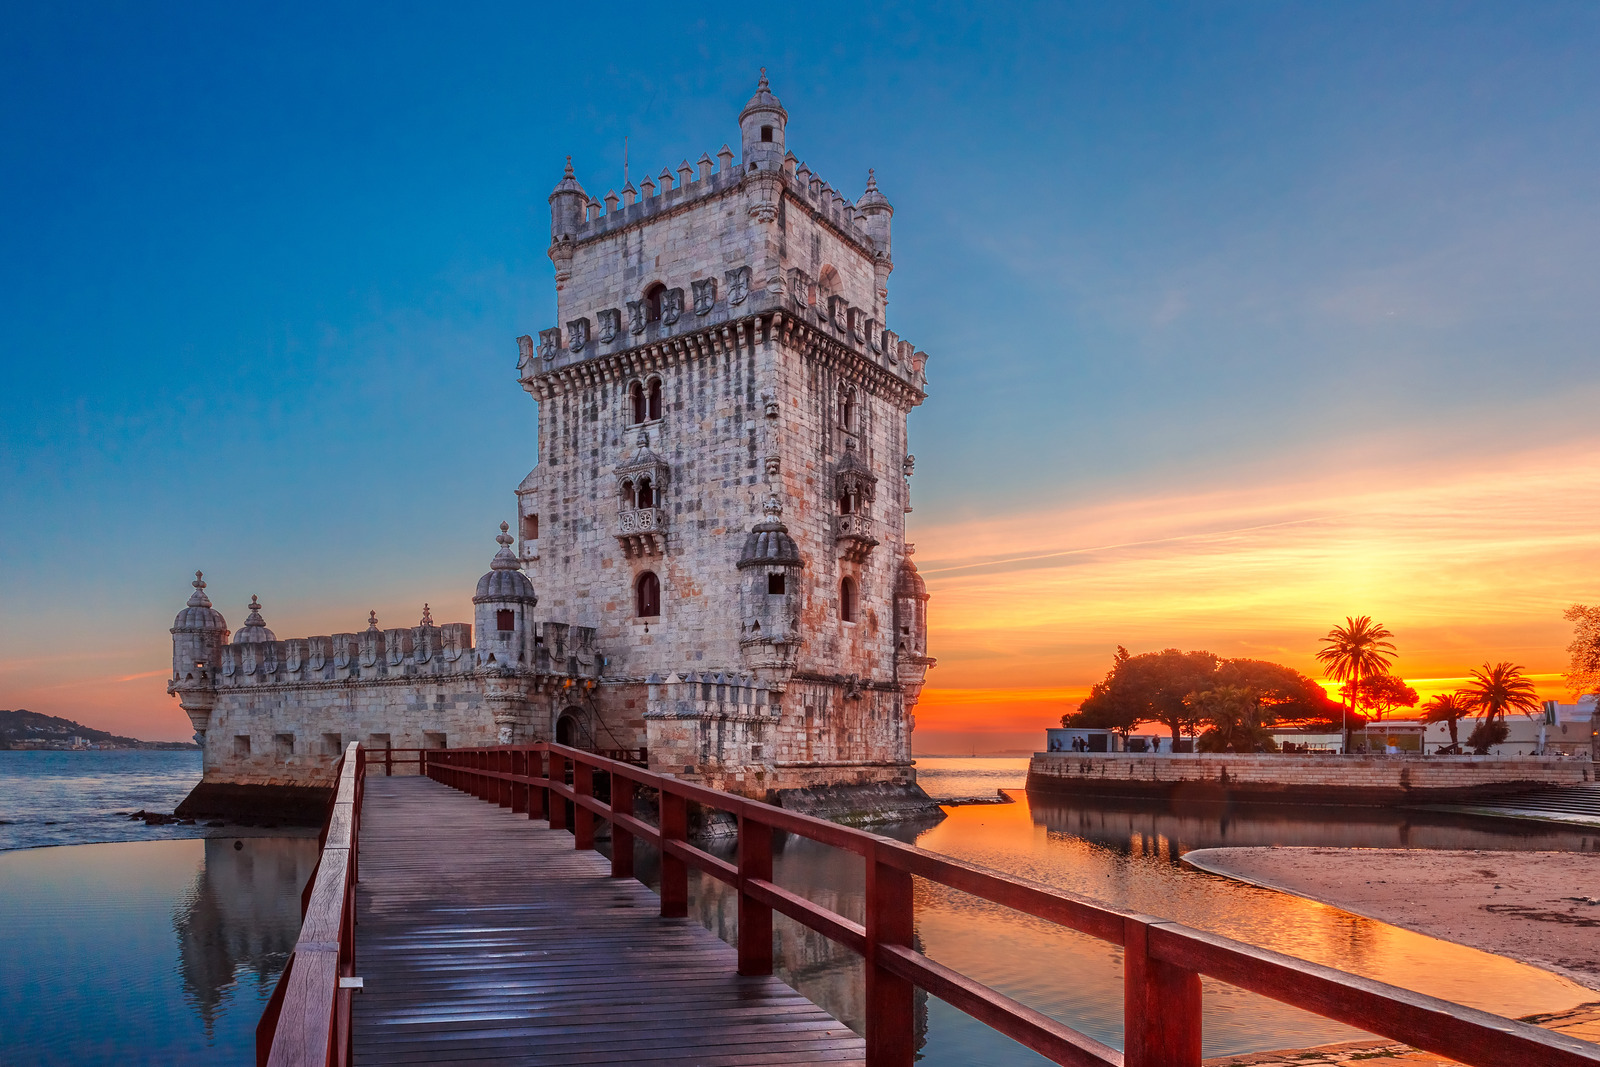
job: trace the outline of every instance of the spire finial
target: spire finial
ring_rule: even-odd
[[[211,602],[205,591],[206,585],[201,571],[197,570],[192,584],[194,591],[186,603],[191,607],[212,607]]]
[[[775,493],[769,495],[764,504],[763,510],[766,517],[770,520],[776,520],[782,515],[782,502],[778,495]]]
[[[203,579],[203,572],[198,569],[195,573],[195,580],[191,583],[194,588],[201,590],[207,587]]]
[[[760,75],[758,85],[758,89],[769,89],[767,70],[764,66],[760,68]]]
[[[522,562],[512,551],[511,547],[515,540],[513,536],[509,534],[509,523],[503,521],[500,525],[500,532],[496,539],[500,547],[491,562],[491,570],[521,570]]]
[[[500,525],[500,533],[496,538],[496,542],[504,546],[509,546],[514,542],[514,538],[509,534],[509,522],[502,521]]]
[[[564,178],[571,178],[575,177],[571,156],[567,154],[564,173]]]
[[[375,631],[379,629],[375,609],[369,611],[369,631]]]
[[[866,189],[868,191],[876,191],[877,187],[875,179],[875,168],[869,168],[869,174]]]
[[[429,606],[425,601],[421,620],[418,626],[427,627],[435,626]]]
[[[647,430],[640,430],[636,443],[639,447],[648,448],[649,444],[649,435]]]

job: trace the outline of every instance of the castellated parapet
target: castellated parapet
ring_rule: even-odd
[[[904,538],[914,460],[907,447],[907,415],[925,400],[927,356],[886,325],[893,209],[869,170],[863,194],[851,201],[787,150],[788,115],[763,77],[739,117],[739,155],[727,146],[596,199],[582,187],[570,159],[549,200],[558,322],[518,338],[516,380],[538,404],[538,464],[516,488],[517,531],[502,525],[500,549],[474,595],[474,624],[420,625],[285,641],[233,638],[191,598],[192,626],[174,626],[175,692],[207,745],[207,778],[306,781],[312,752],[355,737],[379,747],[551,740],[605,750],[645,750],[652,768],[757,796],[853,785],[912,789],[912,714],[932,659],[926,653],[926,593]]]

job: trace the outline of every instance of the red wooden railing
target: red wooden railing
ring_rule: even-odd
[[[1034,882],[982,868],[893,840],[682,781],[591,753],[552,744],[425,751],[424,772],[437,781],[572,832],[576,849],[593,849],[597,818],[612,824],[612,877],[632,877],[635,838],[660,850],[660,907],[663,917],[687,915],[689,866],[732,886],[738,894],[738,973],[757,976],[772,973],[772,917],[774,910],[864,956],[866,963],[865,1048],[869,1067],[907,1067],[914,1058],[913,995],[917,986],[1059,1064],[1139,1067],[1196,1067],[1201,1061],[1201,975],[1478,1067],[1600,1065],[1598,1045],[1150,916],[1126,912]],[[1124,1052],[1120,1052],[914,950],[913,877],[920,877],[1121,946],[1125,961]],[[858,924],[773,883],[772,836],[778,830],[863,856],[866,867],[866,924]],[[689,803],[733,814],[738,824],[738,861],[732,864],[688,843],[687,814]],[[635,817],[634,794],[641,787],[658,792],[659,826]],[[610,776],[609,804],[593,796],[596,773]]]
[[[358,845],[366,756],[359,743],[351,742],[337,768],[336,788],[320,838],[321,852],[317,866],[301,895],[303,923],[299,938],[256,1029],[257,1067],[329,1067],[351,1062],[351,1007],[354,965],[355,887],[358,880]]]

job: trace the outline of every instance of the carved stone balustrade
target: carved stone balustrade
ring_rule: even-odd
[[[874,535],[874,522],[869,516],[857,513],[836,515],[834,519],[834,534],[836,543],[844,559],[851,562],[863,562],[880,543]]]
[[[616,534],[628,558],[661,554],[664,550],[666,514],[663,508],[622,509],[619,513]]]

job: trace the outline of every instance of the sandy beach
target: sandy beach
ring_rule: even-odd
[[[1553,971],[1591,989],[1600,990],[1600,857],[1590,853],[1307,848],[1226,848],[1195,850],[1183,859],[1201,869],[1289,892],[1404,928],[1501,955]]]

